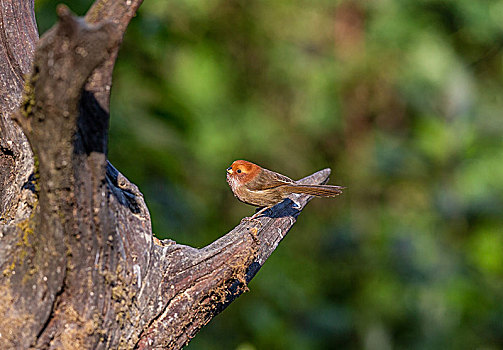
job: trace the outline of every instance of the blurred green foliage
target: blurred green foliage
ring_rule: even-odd
[[[327,166],[333,169],[331,183],[348,186],[346,193],[335,200],[314,200],[300,216],[299,221],[250,285],[250,290],[200,332],[187,349],[486,349],[503,349],[503,1],[443,0],[314,1],[206,0],[172,1],[146,0],[129,27],[116,65],[112,94],[109,156],[113,164],[141,188],[150,209],[156,235],[200,248],[226,232],[254,210],[234,199],[225,181],[225,169],[234,159],[247,159],[297,179]],[[37,1],[37,14],[41,33],[53,24],[56,0]],[[76,13],[84,14],[91,1],[67,2]]]

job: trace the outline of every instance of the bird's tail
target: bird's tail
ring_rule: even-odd
[[[342,191],[345,187],[341,186],[327,185],[287,185],[288,190],[294,193],[307,194],[320,197],[329,197],[336,196],[342,193]]]

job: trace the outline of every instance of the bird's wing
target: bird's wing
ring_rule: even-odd
[[[262,169],[260,174],[253,179],[247,186],[249,190],[255,191],[259,191],[274,188],[283,185],[287,185],[296,184],[293,180],[281,174],[271,171],[267,169]]]

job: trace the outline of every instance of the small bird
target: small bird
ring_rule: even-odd
[[[292,193],[313,195],[319,197],[332,197],[341,194],[344,187],[331,185],[318,185],[300,184],[286,176],[261,167],[259,165],[243,160],[235,160],[227,170],[227,181],[230,186],[233,193],[237,199],[247,204],[263,208],[252,216],[252,220],[264,211],[281,202]]]

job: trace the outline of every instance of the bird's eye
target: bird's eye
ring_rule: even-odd
[[[240,168],[239,170],[238,168],[237,173],[241,173],[242,172]]]

